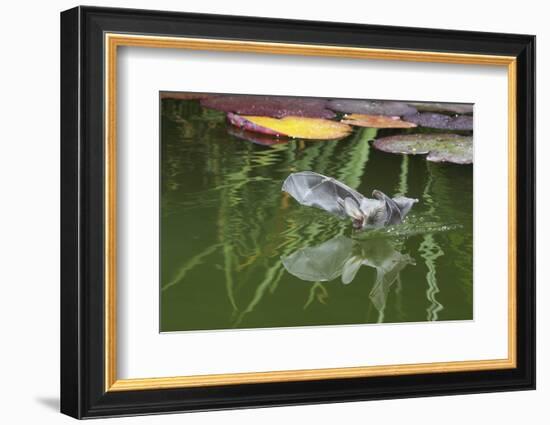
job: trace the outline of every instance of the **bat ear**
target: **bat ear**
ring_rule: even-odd
[[[346,197],[344,201],[344,209],[347,215],[355,220],[357,220],[361,221],[364,219],[364,215],[359,208],[359,206],[355,200],[350,197]]]

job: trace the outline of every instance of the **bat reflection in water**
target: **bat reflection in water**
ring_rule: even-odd
[[[392,244],[385,238],[359,241],[343,236],[337,236],[317,246],[300,249],[289,255],[281,258],[283,265],[289,273],[303,280],[313,282],[326,282],[341,277],[342,284],[349,284],[355,277],[361,266],[368,266],[376,269],[376,280],[369,297],[379,312],[384,309],[389,289],[398,278],[400,271],[408,265],[415,265],[414,259],[407,254],[403,254],[396,250]]]
[[[336,179],[310,171],[291,173],[283,183],[282,190],[288,193],[302,205],[315,207],[328,212],[342,219],[351,218],[354,228],[363,230],[369,228],[374,228],[397,224],[401,223],[412,207],[419,200],[405,197],[390,198],[378,190],[372,192],[373,199],[368,198]]]

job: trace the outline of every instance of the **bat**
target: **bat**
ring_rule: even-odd
[[[339,235],[317,246],[303,248],[281,258],[283,265],[288,272],[302,280],[312,282],[328,282],[340,277],[343,284],[347,285],[354,280],[361,266],[373,267],[376,271],[376,279],[369,296],[378,312],[384,309],[389,291],[392,286],[397,280],[401,271],[408,265],[415,265],[414,259],[408,255],[400,252],[386,239],[375,239],[364,241],[353,240],[345,236]]]
[[[290,174],[283,183],[282,190],[290,195],[302,205],[309,206],[321,209],[341,219],[351,219],[353,224],[354,228],[362,230],[387,226],[401,223],[414,205],[418,200],[413,198],[401,197],[390,198],[378,189],[372,192],[373,199],[368,198],[336,179],[311,171],[304,171]]]

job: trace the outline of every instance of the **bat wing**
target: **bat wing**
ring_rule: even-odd
[[[386,217],[385,224],[390,225],[397,224],[402,222],[402,217],[400,208],[394,200],[390,198],[381,191],[375,190],[373,193],[373,197],[384,202],[386,211]]]
[[[409,198],[405,197],[394,197],[396,198],[392,198],[399,208],[401,213],[401,218],[404,219],[411,209],[414,204],[418,202],[418,199]]]
[[[344,266],[351,256],[354,243],[351,239],[344,236],[338,236],[317,246],[303,248],[296,251],[287,256],[281,257],[282,264],[288,272],[302,280],[314,282],[321,282],[330,281],[341,275]]]
[[[389,257],[384,259],[384,263],[375,267],[376,269],[377,275],[375,283],[369,295],[372,302],[377,310],[380,311],[385,308],[388,294],[391,287],[398,278],[400,271],[410,264],[414,265],[415,263],[413,259],[408,255],[394,251]]]
[[[342,283],[346,285],[352,282],[363,263],[361,256],[353,256],[349,258],[343,266],[342,273]]]
[[[326,211],[341,218],[349,218],[344,209],[344,201],[348,196],[355,200],[359,206],[363,198],[361,194],[344,184],[332,178],[310,171],[289,174],[283,185],[282,190],[288,193],[302,205],[315,207]]]

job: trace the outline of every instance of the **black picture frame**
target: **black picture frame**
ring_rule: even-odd
[[[77,7],[61,13],[61,339],[61,412],[76,418],[84,418],[253,407],[320,403],[535,389],[535,37],[530,35],[488,33],[245,17],[89,7]],[[104,145],[104,36],[106,32],[149,34],[172,36],[357,47],[513,56],[517,58],[517,336],[517,368],[511,369],[287,382],[131,391],[105,392],[104,296]]]

